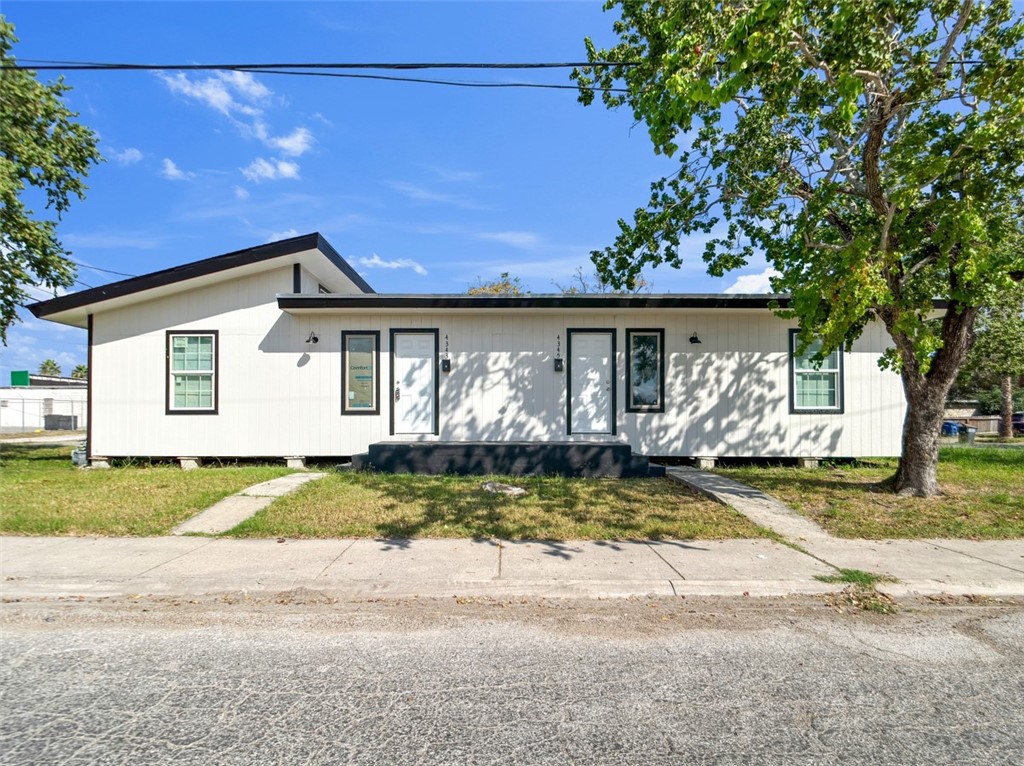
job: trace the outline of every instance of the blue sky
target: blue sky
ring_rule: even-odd
[[[617,221],[647,200],[649,182],[674,169],[673,163],[653,154],[643,125],[634,125],[630,111],[579,106],[574,91],[458,88],[419,84],[201,72],[69,72],[69,104],[99,136],[105,163],[91,171],[87,199],[74,205],[58,227],[80,265],[80,282],[94,286],[122,278],[93,268],[140,274],[298,234],[320,231],[379,292],[464,292],[471,283],[508,271],[520,276],[532,292],[555,292],[580,267],[589,272],[589,252],[613,242]],[[60,2],[4,0],[1,10],[16,27],[18,59],[148,63],[579,61],[584,58],[583,37],[610,45],[614,17],[597,2],[442,3],[160,2]],[[0,385],[8,384],[10,369],[36,369],[43,358],[56,358],[66,373],[86,359],[84,332],[23,315],[26,321],[12,328],[0,356]],[[647,276],[655,292],[766,291],[763,261],[719,280],[705,275],[697,241],[683,270],[659,269]],[[433,72],[453,79],[569,83],[566,69],[552,72]]]

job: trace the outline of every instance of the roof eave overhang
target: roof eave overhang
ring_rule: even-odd
[[[228,271],[264,266],[271,268],[276,259],[291,257],[324,258],[365,294],[373,294],[373,290],[319,233],[314,233],[229,253],[43,301],[31,304],[27,307],[36,317],[84,328],[90,313],[144,300],[147,294],[164,295],[189,289],[194,286],[207,283]]]
[[[767,310],[787,307],[789,297],[782,295],[597,295],[478,296],[458,295],[310,295],[283,294],[277,296],[279,308],[288,313],[349,313],[370,310],[384,310],[408,312],[445,310],[470,312],[477,311],[596,311],[623,310]]]

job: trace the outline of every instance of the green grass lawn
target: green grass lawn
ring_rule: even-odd
[[[174,465],[144,465],[98,470],[75,469],[70,460],[71,447],[0,444],[0,532],[7,534],[143,536],[164,534],[179,523],[223,498],[250,485],[291,473],[283,466],[208,467],[186,472]]]
[[[879,539],[892,538],[935,538],[1008,539],[1024,537],[1024,450],[1015,449],[946,447],[940,450],[939,479],[943,494],[933,498],[903,498],[892,494],[882,483],[896,472],[896,459],[870,459],[855,465],[809,469],[790,467],[744,467],[720,469],[720,473],[758,488],[780,499],[839,537]]]
[[[336,473],[306,485],[295,494],[280,499],[227,534],[248,537],[378,537],[548,539],[709,539],[759,537],[765,533],[735,511],[700,497],[670,479],[570,479],[555,477],[476,477],[397,475],[374,473]],[[484,492],[479,486],[489,478],[525,488],[529,494],[519,498]]]

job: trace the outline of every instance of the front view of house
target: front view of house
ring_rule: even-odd
[[[318,233],[227,254],[31,305],[35,316],[89,330],[89,455],[94,461],[120,457],[345,457],[365,452],[372,443],[414,441],[508,443],[596,442],[626,444],[640,455],[686,457],[849,457],[899,454],[905,402],[898,375],[877,367],[889,339],[881,325],[871,324],[854,344],[816,368],[795,352],[795,323],[777,318],[768,307],[777,295],[537,295],[513,296],[377,294]]]

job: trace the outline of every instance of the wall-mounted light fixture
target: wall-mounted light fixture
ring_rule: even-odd
[[[691,344],[701,344],[702,342],[698,336],[697,332],[695,330],[688,339]]]
[[[314,331],[311,331],[308,337],[305,342],[307,344],[317,344],[319,340],[318,336],[316,335]]]
[[[560,343],[560,333],[556,337],[556,354],[554,360],[554,372],[562,372],[564,368],[564,362],[561,356]]]
[[[441,362],[441,371],[444,373],[450,373],[451,369],[451,361],[449,357],[449,338],[446,332],[445,339],[445,347],[444,356]]]

